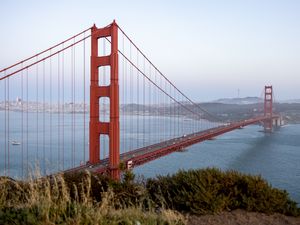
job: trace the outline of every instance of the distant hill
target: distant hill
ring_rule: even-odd
[[[246,97],[244,98],[224,98],[213,101],[213,103],[217,103],[230,104],[236,104],[241,105],[250,104],[254,104],[263,102],[263,99],[256,97]]]
[[[214,103],[231,104],[244,105],[249,104],[253,104],[262,103],[264,100],[262,98],[254,97],[247,97],[243,98],[223,98],[216,100],[215,100],[210,103]],[[289,104],[296,103],[300,104],[300,99],[290,99],[286,100],[280,100],[275,102],[282,103],[287,103]]]

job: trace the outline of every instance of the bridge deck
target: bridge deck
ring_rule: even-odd
[[[223,125],[195,133],[190,134],[179,137],[149,146],[131,151],[120,155],[120,160],[126,164],[130,161],[133,167],[140,165],[171,153],[173,152],[182,150],[187,147],[194,144],[198,143],[202,141],[209,140],[215,137],[220,135],[245,126],[265,121],[270,119],[270,117],[263,116],[258,118],[249,119]],[[88,164],[75,168],[65,171],[66,172],[71,172],[83,170],[87,169],[92,172],[97,172],[101,173],[105,172],[108,168],[108,159],[103,159],[97,164],[92,165]],[[271,118],[279,118],[276,114]]]

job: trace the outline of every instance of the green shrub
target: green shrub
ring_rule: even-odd
[[[259,176],[244,175],[240,173],[233,171],[222,172],[217,169],[213,168],[211,169],[180,171],[174,175],[162,176],[148,180],[147,184],[147,188],[151,198],[161,206],[166,207],[180,211],[191,212],[197,214],[202,214],[219,212],[224,210],[243,209],[250,211],[269,213],[274,213],[276,212],[288,215],[299,216],[300,212],[296,202],[290,200],[287,192],[273,188],[264,180]]]

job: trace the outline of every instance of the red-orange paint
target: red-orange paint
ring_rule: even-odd
[[[91,30],[92,34],[91,41],[91,75],[90,98],[90,132],[89,163],[94,164],[100,162],[100,135],[104,134],[109,136],[109,170],[113,179],[119,179],[120,177],[119,165],[120,159],[120,153],[119,149],[120,145],[119,111],[119,90],[118,67],[118,27],[114,20],[111,25],[103,28],[98,28],[94,25]],[[99,122],[99,99],[102,97],[106,97],[110,98],[110,122]],[[111,54],[107,56],[103,56],[99,57],[98,50],[98,38],[111,37]],[[99,86],[99,76],[100,76],[98,68],[102,66],[110,66],[110,86]]]

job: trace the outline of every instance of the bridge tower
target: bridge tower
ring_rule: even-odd
[[[89,139],[90,143],[89,150],[89,164],[97,164],[100,160],[100,135],[108,135],[109,139],[109,166],[110,174],[113,179],[119,179],[120,175],[119,167],[120,155],[119,146],[120,148],[119,108],[119,92],[118,69],[118,26],[114,20],[113,23],[106,27],[102,28],[98,28],[94,25],[91,31],[91,54],[90,101],[90,116]],[[110,100],[110,115],[109,122],[100,121],[100,109],[99,100],[103,97],[108,97]],[[111,51],[110,55],[104,56],[99,56],[98,47],[98,40],[101,38],[106,38],[111,37]],[[99,74],[99,68],[103,66],[110,66],[110,83],[107,87],[98,83],[102,74]],[[103,50],[101,47],[99,51]]]
[[[265,132],[272,132],[272,128],[273,122],[272,118],[273,112],[273,90],[272,86],[265,86],[264,103],[264,116],[270,117],[270,119],[265,121],[264,122],[264,126]]]

